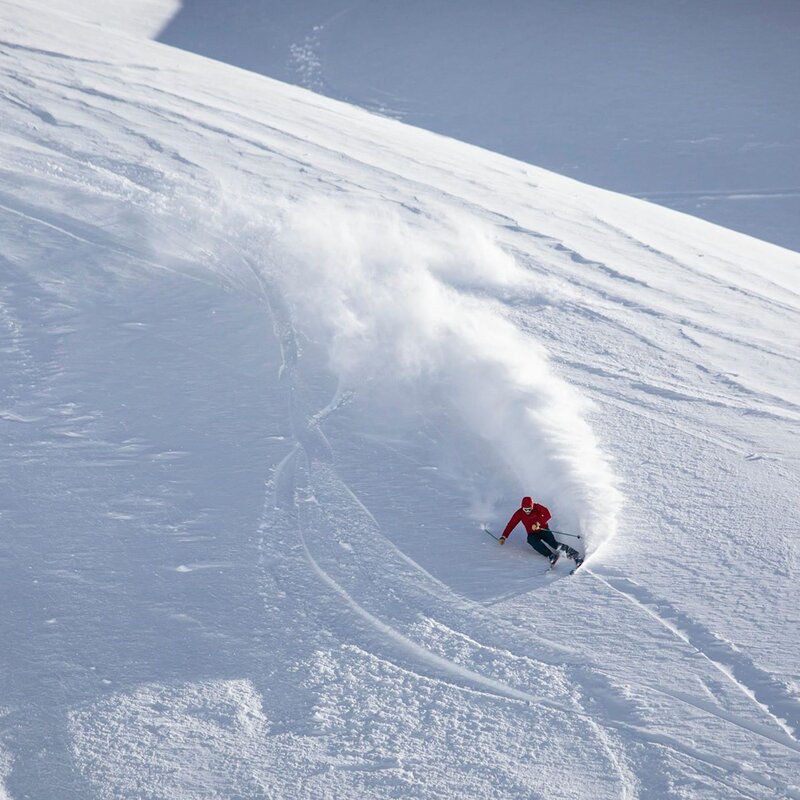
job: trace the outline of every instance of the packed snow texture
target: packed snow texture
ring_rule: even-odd
[[[676,212],[612,193],[238,69],[25,3],[0,0],[0,275],[0,642],[0,797],[114,798],[609,798],[800,799],[800,640],[796,488],[800,435],[799,255]],[[525,493],[550,506],[557,530],[580,535],[591,557],[573,578],[565,562],[549,573],[518,530],[502,548],[480,528],[501,529]]]

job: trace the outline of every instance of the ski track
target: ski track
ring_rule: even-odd
[[[319,581],[330,589],[348,607],[390,643],[401,650],[411,661],[424,666],[444,681],[463,691],[469,691],[530,705],[539,705],[568,715],[583,717],[601,745],[621,784],[622,798],[634,798],[637,780],[627,765],[625,756],[591,716],[572,703],[565,703],[521,690],[468,668],[421,645],[365,608],[316,561],[308,542],[309,521],[304,521],[308,514],[304,508],[317,506],[313,478],[315,461],[305,447],[308,423],[320,437],[319,421],[339,406],[336,396],[325,409],[311,416],[307,422],[300,421],[303,431],[296,431],[297,417],[291,402],[289,411],[297,443],[276,470],[270,483],[265,505],[269,518],[274,508],[288,511],[297,522],[297,531],[306,560]],[[293,373],[298,367],[296,336],[285,304],[263,278],[258,275],[285,358],[281,371],[282,379],[293,382]],[[437,598],[437,604],[449,602],[453,607],[472,614],[481,607],[457,599],[435,578],[389,543],[391,551],[415,571]],[[349,487],[333,474],[347,498],[379,529],[378,523]],[[305,499],[298,499],[299,484],[296,475],[298,470],[305,473]],[[464,634],[457,633],[469,641],[471,647],[485,647]],[[319,534],[320,526],[316,524],[315,531]]]
[[[390,625],[386,624],[364,608],[321,567],[314,558],[307,542],[307,524],[303,523],[303,512],[296,502],[297,482],[292,474],[298,467],[298,455],[302,451],[307,464],[307,470],[311,473],[312,456],[307,445],[309,429],[313,429],[316,437],[325,439],[319,428],[320,421],[339,406],[335,396],[326,407],[306,421],[298,422],[294,408],[290,407],[289,412],[297,445],[277,469],[274,477],[275,485],[281,487],[281,497],[276,496],[272,503],[280,507],[290,501],[293,514],[300,520],[298,534],[308,562],[318,577],[360,616],[385,636],[399,645],[418,659],[463,681],[467,681],[501,696],[530,703],[543,703],[563,711],[571,710],[559,704],[553,704],[545,698],[526,693],[468,670],[421,647]],[[259,275],[261,285],[275,323],[276,331],[281,331],[280,339],[284,362],[281,369],[284,378],[292,383],[292,373],[297,367],[297,338],[285,305],[275,290]],[[374,518],[346,484],[342,484],[350,499],[378,526]],[[411,559],[405,560],[426,579],[432,577]],[[311,482],[308,487],[309,497],[308,502],[314,502],[314,488]],[[434,586],[441,583],[434,580]],[[291,388],[290,397],[295,393]],[[320,449],[312,446],[312,450]]]
[[[778,742],[800,753],[800,744],[797,739],[797,732],[800,728],[800,706],[771,675],[758,668],[745,654],[738,653],[728,644],[664,600],[656,597],[646,588],[627,578],[601,574],[596,571],[586,570],[593,578],[624,598],[694,649],[716,669],[756,706],[785,734],[787,738],[774,738]]]
[[[483,693],[530,705],[544,706],[556,711],[585,719],[617,775],[620,798],[637,798],[648,780],[637,773],[621,741],[613,732],[650,744],[688,762],[709,780],[743,797],[759,798],[726,776],[735,774],[753,788],[784,792],[786,797],[797,798],[800,794],[785,783],[739,769],[739,762],[691,747],[673,737],[613,716],[599,718],[578,705],[556,702],[544,696],[531,694],[467,668],[430,650],[369,611],[324,569],[313,555],[308,540],[309,522],[304,520],[317,502],[314,478],[315,459],[304,449],[308,431],[296,434],[297,444],[276,471],[271,483],[274,493],[266,498],[266,508],[282,507],[296,517],[298,534],[307,563],[317,578],[349,608],[389,642],[398,647],[414,662],[425,666],[459,689]],[[641,689],[661,694],[691,708],[713,716],[759,737],[796,752],[800,751],[792,730],[755,696],[754,692],[728,669],[696,644],[700,627],[694,622],[692,637],[647,607],[656,602],[652,596],[635,595],[618,586],[624,579],[604,578],[587,568],[588,574],[644,611],[683,642],[695,648],[769,718],[782,732],[749,721],[690,695],[640,684]],[[273,291],[265,291],[281,342],[289,356],[282,369],[282,376],[292,382],[291,373],[298,368],[296,337],[286,307]],[[324,438],[318,424],[340,405],[335,396],[324,409],[299,424],[313,427],[316,435]],[[442,585],[412,560],[405,559],[431,587],[441,601],[445,598]],[[378,528],[377,521],[352,490],[333,474],[351,502]],[[474,617],[480,606],[461,601],[454,604]],[[298,497],[297,469],[305,474],[305,497]],[[711,635],[705,631],[703,641],[707,650]],[[325,459],[323,469],[332,470],[330,459]],[[475,646],[484,647],[464,634],[458,632]],[[320,534],[318,523],[313,529]],[[401,558],[404,554],[392,548]]]

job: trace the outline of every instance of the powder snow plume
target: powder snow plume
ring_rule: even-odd
[[[530,487],[549,504],[562,525],[583,532],[590,554],[613,536],[622,499],[613,474],[585,417],[590,405],[552,371],[545,349],[506,318],[503,305],[511,299],[534,304],[563,302],[567,298],[555,284],[535,278],[497,244],[488,225],[462,213],[439,209],[433,217],[405,215],[394,209],[317,199],[284,208],[262,265],[267,277],[279,288],[292,308],[298,329],[326,347],[330,367],[346,389],[376,381],[409,398],[423,386],[448,403],[470,430],[503,456],[523,493]]]

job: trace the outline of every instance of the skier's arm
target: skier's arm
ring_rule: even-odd
[[[520,521],[520,512],[519,510],[513,514],[506,526],[499,540],[501,544],[504,543],[512,531]]]

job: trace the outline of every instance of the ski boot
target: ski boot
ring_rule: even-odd
[[[573,560],[580,558],[580,555],[578,551],[566,544],[560,543],[560,547],[565,553],[567,557]]]
[[[575,567],[571,570],[570,575],[574,574],[581,566],[584,562],[584,558],[582,557],[576,552],[574,557]]]

